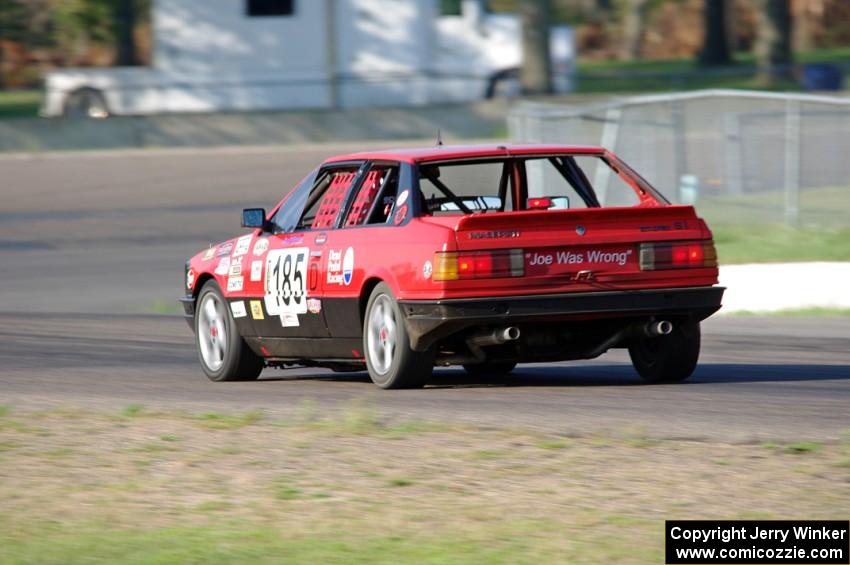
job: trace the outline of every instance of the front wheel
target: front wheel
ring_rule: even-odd
[[[372,292],[366,308],[363,331],[364,347],[367,367],[371,380],[378,386],[385,389],[418,388],[423,386],[432,375],[434,356],[433,348],[423,352],[412,350],[399,307],[386,283],[379,283]]]
[[[264,360],[253,352],[238,333],[227,302],[224,298],[218,284],[211,280],[206,283],[200,291],[195,310],[195,338],[202,370],[211,381],[241,381],[256,380],[264,367]]]
[[[673,331],[668,335],[650,338],[641,339],[632,343],[628,348],[633,365],[639,374],[645,381],[653,383],[668,383],[684,381],[692,374],[696,367],[699,357],[701,340],[700,327],[698,323],[688,323],[680,325],[674,325]]]

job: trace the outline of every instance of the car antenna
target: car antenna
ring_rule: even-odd
[[[443,143],[440,129],[438,129],[437,132],[437,136],[436,145],[439,146],[443,146]]]

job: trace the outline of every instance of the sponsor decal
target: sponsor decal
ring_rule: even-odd
[[[487,239],[510,238],[518,238],[521,234],[519,230],[491,230],[489,231],[483,231],[469,232],[468,239]]]
[[[236,301],[230,303],[231,312],[234,318],[242,318],[247,316],[246,308],[244,301]]]
[[[584,236],[586,232],[586,228],[585,227],[581,225],[577,225],[575,229],[576,233],[580,236]]]
[[[343,274],[343,281],[345,285],[349,285],[352,281],[354,264],[354,251],[352,247],[348,247],[343,258],[342,268]]]
[[[285,312],[280,315],[281,325],[284,327],[299,327],[300,325],[298,315],[294,313],[289,312]]]
[[[228,278],[227,285],[227,292],[233,292],[242,291],[243,287],[244,280],[242,276],[237,276],[239,277],[234,277]]]
[[[423,266],[423,276],[425,279],[429,279],[431,277],[433,269],[432,264],[430,261],[426,261]]]
[[[327,234],[325,233],[321,233],[315,236],[314,242],[317,244],[322,244],[326,242],[327,238]]]
[[[330,250],[328,258],[327,275],[326,280],[328,284],[350,285],[353,276],[354,260],[354,248],[348,247],[343,255],[342,250]]]
[[[229,270],[229,274],[231,277],[238,276],[242,274],[242,257],[238,257],[240,258],[233,259],[230,266]]]
[[[572,265],[595,264],[615,264],[623,267],[627,262],[633,251],[631,248],[623,251],[604,251],[596,250],[576,252],[570,251],[544,252],[534,252],[525,254],[529,266]]]
[[[400,193],[396,202],[397,206],[401,206],[405,204],[409,196],[409,190],[406,189]]]
[[[329,284],[342,284],[342,250],[329,250],[327,268],[326,282]]]
[[[230,267],[231,261],[229,257],[222,257],[219,262],[214,272],[214,273],[218,275],[222,275],[222,276],[227,274]]]
[[[234,257],[244,255],[249,252],[250,245],[253,235],[249,234],[238,238],[232,255]]]
[[[263,262],[262,260],[256,260],[251,262],[251,270],[250,279],[253,283],[253,281],[258,281],[262,280]]]
[[[254,320],[264,320],[264,314],[262,304],[262,302],[258,300],[251,300],[250,303],[251,315]]]
[[[307,298],[307,309],[309,313],[316,314],[320,313],[322,308],[322,304],[320,299],[312,298]]]
[[[253,255],[258,256],[263,255],[267,251],[269,247],[269,243],[268,239],[264,238],[259,238],[255,243],[252,251]]]
[[[295,244],[303,242],[303,235],[299,234],[289,234],[282,237],[282,243],[287,244]]]
[[[404,221],[407,216],[408,209],[407,205],[398,206],[394,215],[394,224],[399,225]]]
[[[190,268],[187,273],[186,278],[186,285],[188,289],[192,289],[196,276],[194,270]]]
[[[215,255],[220,257],[222,256],[229,255],[233,247],[233,242],[226,242],[218,247],[217,251],[216,251]]]
[[[202,261],[207,261],[211,259],[215,256],[216,251],[216,247],[211,246],[211,247],[207,249],[202,257]]]
[[[266,262],[264,290],[265,294],[264,298],[266,309],[269,315],[280,315],[284,313],[303,314],[307,312],[306,298],[307,265],[309,249],[305,247],[271,250],[266,257]]]

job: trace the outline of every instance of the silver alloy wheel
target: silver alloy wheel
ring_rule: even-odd
[[[375,300],[372,306],[368,325],[367,340],[369,359],[373,368],[378,374],[383,375],[390,371],[396,349],[397,333],[395,314],[390,298],[386,294],[381,294]]]
[[[214,293],[208,293],[204,297],[200,306],[197,337],[203,361],[211,371],[217,371],[224,363],[227,347],[227,339],[224,304]]]

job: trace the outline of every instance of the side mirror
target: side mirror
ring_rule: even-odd
[[[241,226],[244,228],[259,228],[265,230],[267,226],[266,219],[266,212],[264,208],[247,208],[242,210],[242,219]]]

